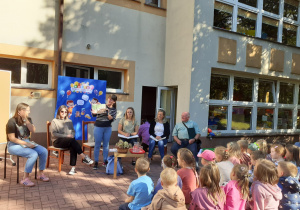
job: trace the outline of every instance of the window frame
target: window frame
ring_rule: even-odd
[[[219,72],[212,72],[211,76],[215,75],[218,76],[229,76],[228,100],[223,100],[209,99],[208,106],[227,106],[228,113],[227,114],[227,130],[213,130],[226,134],[239,134],[252,133],[256,134],[271,133],[287,133],[300,132],[300,128],[297,130],[297,125],[298,109],[300,112],[300,104],[298,104],[299,85],[300,83],[294,82],[288,82],[285,80],[273,80],[261,77],[254,76],[250,75],[244,76],[240,74],[229,74]],[[250,102],[237,101],[233,101],[233,96],[234,78],[236,77],[241,77],[246,78],[253,79],[253,100]],[[231,130],[232,122],[232,115],[233,107],[238,107],[252,108],[251,119],[251,130]],[[257,125],[257,118],[258,108],[274,109],[273,118],[273,129],[258,130],[256,129]],[[274,103],[258,102],[258,96],[259,82],[260,80],[264,81],[268,81],[272,82],[272,91],[274,95]],[[294,98],[293,104],[279,104],[280,82],[294,84]],[[293,111],[292,124],[292,129],[278,129],[278,113],[279,109],[289,109]]]
[[[256,14],[257,16],[255,31],[255,36],[253,37],[261,38],[262,25],[262,21],[263,17],[265,17],[273,19],[277,21],[278,21],[277,41],[276,42],[282,43],[283,23],[285,23],[290,24],[298,28],[297,29],[296,42],[296,46],[299,47],[300,45],[300,3],[299,1],[298,10],[298,20],[296,21],[292,19],[285,17],[284,16],[284,0],[279,0],[279,14],[274,14],[270,12],[263,10],[263,0],[257,0],[257,7],[253,7],[242,3],[237,0],[216,0],[214,1],[219,2],[228,5],[233,6],[232,21],[232,26],[230,31],[236,32],[236,33],[241,34],[237,32],[237,29],[238,9],[242,9]],[[227,29],[222,29],[225,30]]]
[[[117,72],[121,72],[121,89],[106,88],[106,91],[109,93],[124,93],[124,72],[123,70],[113,69],[113,70],[111,69],[96,67],[94,69],[94,79],[97,80],[98,80],[98,71],[106,71]]]
[[[28,59],[16,58],[14,58],[2,56],[0,57],[3,58],[19,60],[21,61],[21,64],[20,69],[21,67],[20,74],[20,84],[12,83],[11,82],[11,87],[14,88],[29,88],[46,89],[50,89],[52,86],[52,78],[53,66],[51,61],[44,61]],[[48,65],[48,84],[29,83],[26,82],[27,74],[27,63],[44,64]],[[1,70],[8,70],[6,69],[0,69]]]
[[[66,76],[66,67],[79,68],[86,70],[88,70],[88,78],[85,79],[90,79],[90,68],[84,67],[86,66],[75,65],[69,64],[65,64],[63,68],[63,76]],[[77,77],[77,71],[76,73],[76,79]]]

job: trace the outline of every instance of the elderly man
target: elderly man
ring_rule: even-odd
[[[200,135],[200,131],[198,125],[194,122],[188,119],[190,118],[190,112],[183,112],[181,116],[181,118],[182,122],[176,124],[173,130],[173,136],[174,140],[173,144],[171,148],[171,152],[177,157],[177,153],[180,148],[186,148],[190,150],[193,154],[195,158],[196,162],[198,162],[197,151],[198,153],[197,148],[196,139],[199,139]],[[195,136],[189,136],[189,133],[194,135],[195,133]],[[188,129],[192,130],[189,132]]]

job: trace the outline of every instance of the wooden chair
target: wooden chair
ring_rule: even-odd
[[[52,147],[50,143],[51,141],[51,137],[50,128],[51,122],[47,121],[47,145],[48,155],[47,159],[46,168],[48,168],[50,163],[50,158],[54,158],[58,159],[58,170],[60,173],[61,169],[61,165],[63,164],[64,158],[64,152],[70,150],[66,148],[58,148],[53,146]],[[54,156],[50,156],[50,151],[57,151],[58,153],[58,157]]]
[[[7,144],[5,148],[4,161],[4,180],[6,177],[6,169],[7,159],[6,157],[8,153],[7,150]],[[17,164],[16,162],[17,170],[17,183],[19,183],[19,159],[21,156],[16,155],[17,157]],[[35,170],[35,179],[37,179],[37,161],[36,159]]]
[[[93,137],[93,132],[92,130],[95,123],[95,121],[82,121],[82,150],[84,154],[85,149],[86,147],[89,151],[89,156],[91,159],[92,155],[92,148],[93,150],[95,146],[94,135]],[[87,132],[85,132],[85,126],[87,126]],[[88,134],[87,139],[86,138],[86,133]],[[92,131],[90,133],[89,130]]]

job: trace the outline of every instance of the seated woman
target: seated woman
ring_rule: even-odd
[[[52,120],[50,129],[51,133],[51,137],[53,144],[54,147],[61,148],[69,148],[70,150],[70,164],[72,167],[69,173],[70,175],[74,175],[76,173],[75,169],[77,158],[77,154],[78,154],[83,158],[83,162],[89,165],[94,163],[93,162],[88,156],[84,154],[81,147],[74,137],[75,135],[75,130],[74,130],[72,121],[68,118],[68,108],[64,105],[63,105],[59,107],[59,108],[56,115],[56,119]]]
[[[126,109],[125,115],[119,122],[118,129],[118,133],[127,137],[134,136],[138,134],[139,126],[135,118],[134,108],[130,107]],[[127,138],[120,138],[124,141],[126,141],[129,143],[133,146],[135,141],[136,142],[137,142],[137,138],[125,139]],[[136,161],[132,161],[133,166],[135,162]]]
[[[150,128],[149,131],[150,135],[156,139],[157,140],[150,138],[149,143],[149,150],[148,157],[150,162],[152,157],[152,155],[156,144],[157,145],[158,145],[159,150],[162,160],[164,156],[164,145],[166,145],[167,144],[170,133],[170,127],[168,122],[166,121],[165,116],[165,112],[163,109],[159,109],[157,115],[157,116],[154,121],[150,124]]]
[[[8,152],[13,155],[17,155],[22,157],[26,157],[27,159],[24,171],[24,176],[20,183],[28,187],[31,187],[35,185],[29,178],[29,173],[31,173],[34,165],[39,156],[39,175],[36,179],[44,181],[49,181],[49,178],[45,176],[43,172],[45,168],[47,159],[47,153],[48,155],[47,149],[42,146],[30,143],[30,133],[35,133],[35,127],[32,123],[30,116],[29,118],[30,109],[29,104],[21,103],[17,105],[14,116],[10,118],[6,126],[6,132],[8,140]]]
[[[141,122],[141,124],[138,131],[138,136],[139,134],[140,139],[142,139],[142,144],[141,144],[143,148],[144,151],[147,152],[149,147],[149,140],[150,136],[149,132],[150,124],[147,120],[148,119],[142,119]]]

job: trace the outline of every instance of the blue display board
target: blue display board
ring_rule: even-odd
[[[97,117],[92,117],[91,108],[91,104],[99,102],[101,103],[105,103],[106,97],[106,81],[89,79],[70,77],[62,76],[58,76],[57,100],[55,114],[55,118],[58,108],[62,105],[67,105],[69,114],[67,115],[72,121],[74,126],[75,132],[75,140],[82,140],[82,121],[95,121]]]

